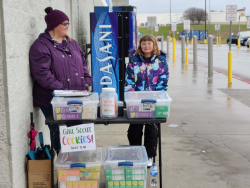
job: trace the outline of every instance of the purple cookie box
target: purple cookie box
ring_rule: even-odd
[[[56,120],[78,120],[82,119],[82,113],[73,113],[69,112],[69,107],[55,107],[54,110],[55,113],[54,118]],[[56,108],[60,108],[60,113],[56,113]],[[57,115],[61,114],[59,115],[61,115],[61,119],[57,119]]]
[[[56,114],[56,109],[59,108],[60,108],[60,113],[57,114],[69,114],[70,112],[69,111],[69,107],[55,107],[54,110]]]
[[[139,105],[131,105],[129,106],[128,104],[127,110],[127,114],[128,118],[153,118],[153,111],[143,112],[139,112]],[[134,116],[131,117],[131,113],[134,113]]]
[[[57,119],[57,115],[59,114],[56,114],[55,119],[56,120],[78,120],[82,119],[81,116],[81,114],[79,113],[71,113],[67,114],[61,114],[61,119]]]

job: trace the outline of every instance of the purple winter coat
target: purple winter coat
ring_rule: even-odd
[[[30,63],[30,70],[32,75],[34,79],[33,96],[33,103],[35,107],[51,107],[51,101],[53,97],[51,92],[62,89],[69,90],[86,90],[89,88],[84,84],[92,85],[92,78],[89,73],[84,55],[84,53],[78,45],[75,40],[72,39],[71,42],[67,40],[63,40],[63,48],[57,41],[53,40],[51,36],[47,30],[44,31],[46,32],[41,34],[38,38],[33,44],[30,49],[29,57]]]

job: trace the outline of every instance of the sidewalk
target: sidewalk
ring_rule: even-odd
[[[168,63],[170,75],[168,93],[173,100],[171,104],[171,114],[166,123],[162,125],[162,149],[163,171],[163,188],[212,188],[216,187],[221,188],[238,188],[249,187],[250,183],[249,175],[250,171],[250,105],[248,106],[239,101],[241,97],[237,89],[241,89],[241,93],[250,92],[250,85],[237,79],[233,79],[233,84],[229,87],[227,81],[227,76],[218,72],[214,72],[213,77],[208,78],[207,68],[200,66],[194,71],[192,63],[187,66],[181,64],[181,59],[177,58],[175,63],[170,59]],[[128,124],[122,125],[95,125],[96,137],[97,146],[102,147],[114,145],[121,145],[128,144],[127,135]],[[233,90],[238,96],[233,98],[224,93],[225,92],[232,94]],[[104,173],[102,170],[101,179],[101,187],[104,187]],[[149,187],[149,177],[148,179],[147,187]],[[220,89],[224,89],[222,93]]]

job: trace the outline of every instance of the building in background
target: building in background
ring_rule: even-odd
[[[146,26],[147,21],[147,17],[156,17],[157,19],[157,24],[161,25],[159,26],[169,25],[170,23],[170,13],[137,13],[137,26],[141,26],[143,22],[144,26]],[[211,20],[208,21],[213,24],[221,23],[222,24],[228,24],[230,23],[226,21],[226,12],[220,11],[211,11],[209,16],[206,18]],[[242,8],[244,9],[239,9],[237,12],[237,21],[232,23],[238,24],[239,18],[240,15],[240,22],[245,24],[247,19],[245,15],[246,11],[246,8]],[[172,22],[181,23],[185,20],[184,13],[171,13],[171,20]]]
[[[112,0],[113,7],[114,6],[129,6],[129,0]]]
[[[141,23],[143,23],[145,27],[147,22],[148,17],[156,17],[157,23],[158,24],[161,26],[161,25],[165,25],[170,24],[170,13],[137,13],[137,24],[139,27]],[[183,23],[184,18],[183,17],[183,13],[171,13],[171,20],[172,22]]]

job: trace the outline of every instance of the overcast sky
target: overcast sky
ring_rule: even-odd
[[[170,0],[129,0],[129,4],[137,7],[137,13],[159,13],[170,12]],[[209,9],[209,1],[210,1],[210,10],[222,11],[220,10],[226,11],[226,5],[237,5],[237,9],[241,9],[245,7],[246,7],[246,15],[250,15],[250,0],[211,0],[206,0],[207,4],[207,12]],[[194,7],[201,8],[205,9],[205,0],[171,0],[171,12],[179,12],[177,13],[183,12],[187,9],[191,7]]]

